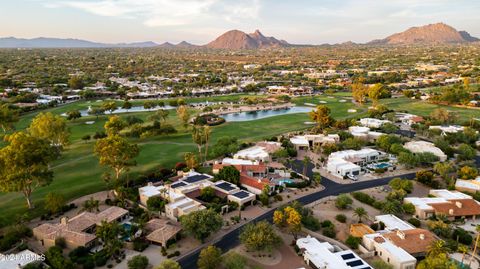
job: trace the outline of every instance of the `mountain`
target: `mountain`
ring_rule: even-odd
[[[178,48],[196,48],[200,46],[198,46],[185,41],[183,41],[179,43],[175,46]]]
[[[465,31],[459,31],[459,32],[463,39],[467,41],[468,42],[475,42],[480,41],[480,39],[472,36],[467,32]]]
[[[437,23],[418,27],[413,27],[403,32],[394,34],[384,39],[371,41],[370,44],[379,44],[402,45],[425,44],[437,44],[460,43],[479,41],[468,33],[464,31],[459,32],[455,28],[443,23]]]
[[[28,39],[10,37],[0,38],[0,48],[97,48],[120,47],[153,47],[159,45],[155,43],[150,41],[146,42],[126,43],[114,44],[100,43],[85,40],[75,39],[47,38],[43,37]]]
[[[232,30],[223,34],[217,38],[213,41],[204,46],[208,48],[219,49],[230,49],[234,50],[245,49],[254,49],[273,48],[284,47],[289,46],[289,43],[283,40],[279,40],[273,37],[265,37],[258,29],[254,33],[248,34],[238,30]]]

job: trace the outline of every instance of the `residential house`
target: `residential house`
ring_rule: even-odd
[[[435,215],[443,215],[451,220],[458,219],[471,219],[475,220],[480,214],[480,203],[475,200],[469,195],[456,191],[451,191],[444,189],[439,190],[430,190],[430,195],[435,197],[425,197],[421,198],[417,197],[408,197],[404,198],[404,202],[413,204],[415,207],[415,215],[421,219],[426,219]]]
[[[477,179],[469,180],[457,179],[455,183],[455,189],[459,191],[465,192],[469,192],[474,193],[478,191],[480,191],[480,177],[475,178]]]
[[[363,126],[371,128],[380,128],[384,125],[382,124],[391,123],[391,121],[378,119],[374,118],[363,118],[361,119],[360,120],[360,124]]]
[[[296,150],[306,150],[313,149],[318,146],[322,146],[326,144],[334,144],[339,142],[340,138],[338,134],[330,134],[326,135],[320,134],[309,134],[307,135],[295,136],[291,138],[290,137],[290,141],[294,146]]]
[[[362,170],[366,165],[373,162],[378,161],[388,156],[383,152],[368,148],[364,148],[360,150],[347,150],[335,152],[330,154],[328,158],[326,168],[329,173],[336,176],[340,177],[351,176],[355,177],[359,175]]]
[[[315,238],[308,236],[304,238],[297,239],[296,244],[304,258],[305,263],[313,268],[330,269],[358,269],[371,268],[369,264],[367,263],[354,252],[350,250],[343,250],[326,242],[320,242]]]
[[[145,224],[145,229],[148,233],[146,239],[153,243],[164,247],[168,247],[171,242],[177,239],[178,235],[182,229],[178,225],[171,223],[168,220],[155,218]]]
[[[40,225],[40,226],[33,228],[33,234],[35,238],[41,242],[42,246],[48,248],[55,245],[55,240],[59,238],[64,238],[68,249],[73,249],[81,246],[89,248],[95,245],[96,238],[95,231],[96,227],[101,225],[104,220],[109,223],[116,222],[122,222],[128,218],[128,211],[120,207],[112,206],[98,213],[86,212],[81,213],[70,219],[64,216],[58,224],[46,223]]]

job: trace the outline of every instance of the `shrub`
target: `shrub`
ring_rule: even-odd
[[[65,238],[61,237],[59,237],[55,239],[55,246],[57,246],[61,248],[61,249],[65,249],[66,247],[66,242]]]
[[[466,231],[465,230],[461,228],[458,228],[454,230],[452,234],[452,238],[453,240],[457,240],[458,238],[458,242],[467,246],[471,244],[473,240],[472,236]]]
[[[313,231],[318,231],[321,227],[320,221],[315,217],[311,215],[307,215],[302,217],[302,223],[305,227],[306,228]]]
[[[345,243],[352,249],[358,249],[358,247],[360,243],[362,240],[361,238],[352,236],[351,235],[346,239]]]
[[[334,227],[327,227],[323,229],[322,234],[326,236],[331,238],[335,238],[336,236],[336,232]]]
[[[135,251],[142,252],[146,249],[149,245],[148,241],[147,241],[143,239],[137,238],[133,240],[133,248]]]
[[[335,219],[340,222],[343,223],[345,223],[347,218],[344,214],[340,214],[336,215]]]
[[[330,227],[334,227],[334,225],[330,220],[326,220],[321,223],[322,228]]]
[[[414,226],[416,227],[420,227],[421,223],[421,221],[419,219],[415,218],[412,218],[408,219],[408,222]]]
[[[344,194],[342,194],[337,197],[335,202],[335,206],[340,209],[345,209],[354,202],[352,200],[348,195]]]
[[[402,205],[404,212],[408,214],[414,214],[415,212],[415,207],[414,205],[410,203],[407,203]]]

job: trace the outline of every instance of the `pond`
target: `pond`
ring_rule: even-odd
[[[220,116],[228,122],[236,122],[249,121],[261,119],[271,117],[288,114],[301,113],[307,113],[313,110],[312,108],[299,106],[294,106],[294,107],[282,109],[272,110],[268,110],[254,111],[235,113],[227,114]]]

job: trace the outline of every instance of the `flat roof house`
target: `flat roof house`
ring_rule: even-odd
[[[268,170],[266,165],[262,163],[258,164],[244,165],[234,165],[226,163],[219,164],[218,163],[213,165],[213,174],[218,173],[223,167],[228,166],[232,166],[240,171],[240,185],[246,189],[250,192],[258,195],[262,193],[263,190],[267,185],[271,192],[273,192],[275,188],[275,184],[271,182],[266,177],[268,173]]]
[[[363,118],[361,119],[360,120],[360,124],[363,126],[371,128],[379,128],[383,126],[383,124],[390,123],[391,123],[391,121],[378,119],[374,118]]]
[[[408,197],[404,198],[404,202],[413,204],[415,207],[415,215],[421,219],[426,219],[435,215],[445,215],[449,220],[469,218],[476,219],[476,217],[480,215],[480,203],[475,200],[470,196],[457,191],[451,191],[444,189],[440,190],[431,190],[430,194],[436,197],[426,197],[422,198],[416,197]]]
[[[480,191],[480,177],[476,177],[478,178],[471,180],[467,180],[457,179],[455,185],[455,189],[461,191],[465,191],[474,193],[478,191]]]
[[[331,174],[339,177],[352,176],[357,176],[361,174],[362,167],[372,162],[377,161],[386,156],[385,153],[373,149],[367,148],[359,150],[347,150],[334,152],[330,154],[328,158],[326,167],[327,171]]]
[[[326,135],[320,134],[308,134],[310,135],[295,136],[291,138],[290,137],[290,141],[294,146],[296,150],[306,150],[314,148],[316,146],[322,146],[326,144],[334,144],[339,142],[340,138],[338,134],[330,134]]]
[[[124,220],[128,217],[128,211],[120,207],[112,206],[98,213],[84,212],[70,219],[66,217],[62,218],[59,224],[44,223],[37,227],[33,228],[33,233],[36,239],[40,241],[42,245],[47,248],[55,245],[55,240],[58,238],[64,238],[68,249],[73,249],[81,246],[89,248],[94,246],[96,239],[95,230],[96,226],[100,226],[103,220],[109,223],[116,222],[120,222]]]
[[[296,244],[300,250],[306,263],[313,268],[332,269],[371,269],[372,267],[368,264],[354,252],[350,250],[342,250],[334,246],[327,242],[320,242],[315,238],[308,236],[304,238],[297,239]]]

